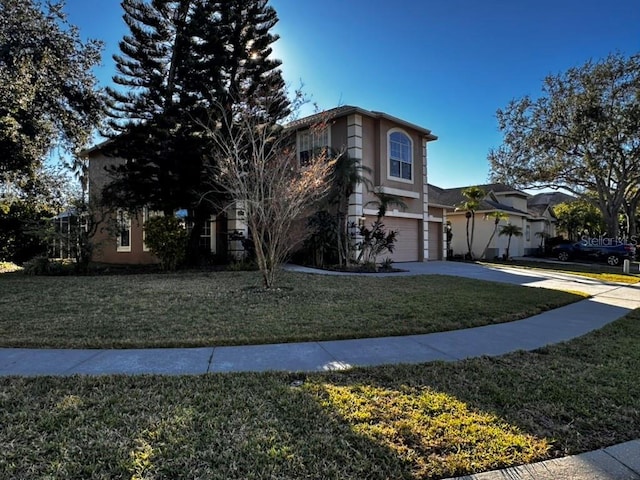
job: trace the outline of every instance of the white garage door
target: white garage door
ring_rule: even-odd
[[[419,250],[420,242],[419,229],[420,221],[415,219],[410,219],[398,218],[386,216],[382,219],[386,229],[399,231],[398,233],[393,254],[384,254],[377,260],[381,261],[389,257],[395,262],[419,261]],[[376,218],[368,218],[368,225]]]

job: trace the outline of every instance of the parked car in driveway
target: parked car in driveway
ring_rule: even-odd
[[[575,243],[564,243],[554,246],[552,250],[552,255],[562,261],[566,261],[578,259],[597,261],[606,261],[609,265],[614,266],[621,264],[624,259],[634,260],[636,252],[636,246],[632,244],[619,243],[612,245],[601,245],[600,242],[590,242],[585,240]]]

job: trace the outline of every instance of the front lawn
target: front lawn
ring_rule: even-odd
[[[285,272],[274,292],[261,289],[259,274],[255,272],[218,272],[78,277],[34,277],[16,274],[0,274],[0,346],[30,347],[97,348],[202,346],[270,343],[417,334],[465,328],[520,319],[579,300],[580,296],[564,292],[531,288],[446,276],[387,277],[309,275]]]
[[[477,472],[591,450],[636,438],[640,429],[640,311],[634,313],[580,339],[535,351],[449,363],[378,367],[322,374],[217,374],[183,377],[142,376],[11,378],[0,378],[0,478],[40,479],[157,478],[256,479],[266,478],[299,479],[434,479]]]

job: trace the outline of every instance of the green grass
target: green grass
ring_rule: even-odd
[[[623,319],[577,340],[535,351],[449,363],[438,362],[411,366],[388,366],[322,374],[226,374],[180,377],[142,376],[11,378],[0,378],[0,478],[38,479],[43,478],[177,478],[238,479],[278,478],[375,479],[432,479],[467,474],[591,450],[636,438],[640,429],[640,311],[634,311]]]
[[[159,347],[252,344],[417,334],[459,329],[519,319],[581,299],[581,296],[563,292],[508,285],[455,277],[438,276],[390,277],[348,277],[283,273],[278,290],[266,291],[261,288],[258,272],[219,272],[77,277],[39,277],[10,274],[0,275],[0,346],[83,348]]]
[[[622,266],[616,267],[612,267],[605,264],[566,264],[536,261],[519,260],[499,261],[480,261],[479,264],[510,268],[511,267],[558,272],[591,278],[606,282],[610,282],[635,284],[640,282],[640,274],[638,274],[638,263],[631,263],[631,271],[636,273],[626,274],[622,273]]]

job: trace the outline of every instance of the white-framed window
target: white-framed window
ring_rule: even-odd
[[[330,144],[330,131],[328,127],[323,128],[314,128],[297,132],[297,148],[298,160],[300,165],[306,165],[313,157],[328,151]]]
[[[216,222],[210,218],[205,220],[203,224],[199,239],[199,247],[204,250],[209,251],[215,251],[215,238],[212,237],[215,232],[215,228],[212,228],[212,224]],[[187,229],[190,234],[194,226],[194,222],[189,222],[187,225]]]
[[[143,251],[148,251],[150,250],[146,243],[146,229],[145,227],[147,220],[154,217],[163,216],[163,211],[150,210],[146,205],[143,209]]]
[[[212,241],[211,237],[212,235],[211,222],[212,221],[208,220],[204,222],[203,229],[200,236],[199,241],[199,246],[204,249],[211,251],[212,249]]]
[[[388,168],[388,177],[393,180],[408,183],[413,183],[413,143],[410,137],[403,131],[398,129],[394,129],[388,132],[388,153],[389,157]]]
[[[117,234],[116,238],[117,244],[117,252],[131,252],[131,219],[129,214],[124,210],[118,209],[116,213],[116,222]]]

